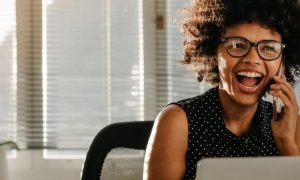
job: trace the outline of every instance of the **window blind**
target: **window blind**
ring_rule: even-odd
[[[4,24],[0,30],[1,40],[1,72],[0,82],[3,87],[0,91],[1,101],[1,140],[12,139],[16,141],[21,149],[45,149],[45,157],[54,157],[58,154],[62,155],[66,152],[73,155],[70,151],[77,150],[83,156],[97,132],[110,123],[125,121],[138,121],[153,118],[155,106],[155,81],[154,77],[155,72],[152,49],[154,44],[145,45],[144,38],[151,42],[152,36],[144,37],[144,31],[150,34],[155,30],[147,23],[148,30],[144,30],[144,21],[154,24],[153,19],[144,16],[144,5],[152,5],[153,3],[144,3],[140,0],[128,0],[121,3],[115,0],[104,0],[74,1],[62,0],[58,1],[48,0],[28,0],[12,2],[8,0],[1,2],[1,14]],[[145,59],[153,60],[145,63]],[[145,47],[149,49],[144,53]],[[145,69],[145,64],[149,68]]]
[[[96,133],[111,122],[153,120],[159,111],[168,103],[199,94],[199,84],[191,74],[178,64],[182,56],[182,35],[176,21],[178,10],[188,3],[182,0],[158,0],[145,2],[141,0],[125,0],[121,3],[116,0],[90,0],[86,1],[76,0],[34,0],[12,1],[1,1],[1,17],[5,23],[0,30],[1,54],[1,72],[0,82],[2,86],[0,93],[1,115],[0,126],[1,139],[14,139],[22,149],[45,149],[45,158],[51,158],[67,154],[82,156],[89,146]]]
[[[167,19],[166,1],[164,0],[156,0],[155,7],[155,19],[156,23],[155,42],[156,69],[157,91],[157,112],[159,112],[163,107],[167,105],[169,99],[168,96],[168,82],[169,78],[167,58],[167,36],[166,17]]]
[[[17,118],[17,131],[16,133],[18,146],[22,149],[33,149],[42,147],[43,135],[42,107],[43,103],[42,98],[42,71],[41,67],[42,51],[42,35],[41,31],[42,27],[41,5],[42,4],[40,0],[24,0],[22,1],[16,1],[16,28],[17,40],[17,62],[14,64],[17,68],[17,96],[16,94],[17,108],[15,111]]]
[[[0,123],[0,142],[11,140],[16,141],[16,132],[17,128],[16,121],[16,68],[15,63],[16,65],[16,16],[15,1],[11,0],[9,1],[0,1],[0,63]]]
[[[63,152],[82,155],[89,146],[96,133],[105,126],[113,122],[128,121],[153,120],[159,110],[169,102],[181,99],[193,92],[198,95],[198,84],[189,82],[194,80],[177,64],[181,57],[181,35],[178,27],[173,21],[176,15],[177,8],[181,7],[182,1],[168,1],[156,0],[155,9],[151,6],[155,4],[138,0],[128,0],[121,3],[115,0],[100,0],[76,1],[64,0],[57,1],[49,0],[23,0],[14,4],[8,1],[11,7],[17,7],[16,11],[10,8],[9,12],[16,21],[6,20],[11,23],[12,31],[12,37],[10,43],[1,55],[9,56],[8,61],[1,61],[5,70],[1,71],[4,85],[1,105],[8,105],[3,109],[3,116],[1,129],[2,137],[14,138],[22,149],[45,149],[45,157],[49,158],[64,154]],[[14,33],[14,21],[18,25]],[[156,32],[154,26],[156,21]]]
[[[144,120],[144,73],[142,47],[142,26],[140,20],[143,12],[139,0],[126,0],[121,3],[116,0],[90,0],[86,1],[76,0],[61,0],[43,4],[44,24],[44,52],[43,62],[44,88],[43,92],[44,98],[44,146],[49,149],[64,150],[86,150],[97,132],[105,126],[111,123],[125,121],[137,121]],[[57,151],[47,151],[47,155],[55,155]]]
[[[159,21],[163,21],[164,24],[162,28],[158,27],[157,30],[157,48],[159,49],[157,52],[158,70],[158,84],[159,82],[158,90],[160,94],[162,101],[158,101],[159,106],[160,108],[164,106],[168,103],[176,101],[199,94],[200,92],[200,86],[195,77],[192,73],[183,67],[179,62],[183,57],[183,50],[182,43],[183,37],[180,31],[180,10],[188,4],[189,2],[182,0],[157,0],[157,18]]]

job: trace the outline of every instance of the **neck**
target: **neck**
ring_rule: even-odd
[[[221,89],[219,89],[219,95],[222,108],[224,121],[226,125],[227,129],[228,129],[233,133],[238,136],[245,134],[249,131],[251,122],[257,109],[257,107],[258,103],[251,105],[247,105],[239,104],[238,102],[234,101],[232,97],[225,91]]]

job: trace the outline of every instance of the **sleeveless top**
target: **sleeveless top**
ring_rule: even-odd
[[[203,94],[198,96],[173,103],[170,103],[180,106],[185,111],[188,121],[188,148],[186,156],[186,171],[183,179],[187,180],[191,180],[195,178],[197,162],[203,158],[212,157],[240,157],[263,156],[277,156],[279,155],[274,138],[273,137],[271,127],[271,121],[273,109],[271,103],[263,100],[259,100],[257,110],[252,120],[249,132],[241,137],[237,136],[227,129],[223,118],[221,105],[218,93],[218,86],[209,90]]]

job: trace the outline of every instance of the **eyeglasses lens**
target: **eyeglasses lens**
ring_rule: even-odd
[[[227,52],[232,56],[235,57],[241,57],[246,55],[250,50],[251,46],[257,46],[257,51],[259,54],[259,56],[265,60],[273,60],[279,57],[281,53],[284,45],[279,42],[271,40],[267,40],[259,42],[257,45],[254,44],[245,39],[236,37],[231,37],[233,38],[226,38],[224,42],[223,42]]]
[[[272,41],[264,41],[260,43],[259,43],[257,48],[259,53],[261,57],[268,60],[271,59],[276,59],[281,53],[282,48],[280,43]]]

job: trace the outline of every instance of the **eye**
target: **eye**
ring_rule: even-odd
[[[237,41],[228,41],[225,45],[228,49],[237,50],[242,50],[247,49],[247,44],[243,42]]]
[[[273,51],[274,52],[275,51],[274,47],[268,46],[263,46],[261,49],[261,50],[266,51]]]
[[[280,52],[281,48],[281,44],[277,42],[268,42],[264,43],[261,43],[259,49],[261,52],[268,53],[276,53]]]
[[[223,40],[224,46],[228,54],[234,57],[240,57],[245,55],[248,51],[250,47],[250,43],[246,40],[242,38],[238,37],[228,37],[230,38],[226,38],[224,42]]]
[[[280,46],[279,48],[276,44],[267,44],[269,45],[265,45],[261,46],[260,51],[270,53],[276,53],[280,50]]]
[[[247,49],[247,45],[245,43],[241,42],[237,42],[233,45],[235,45],[234,48],[239,49]]]

